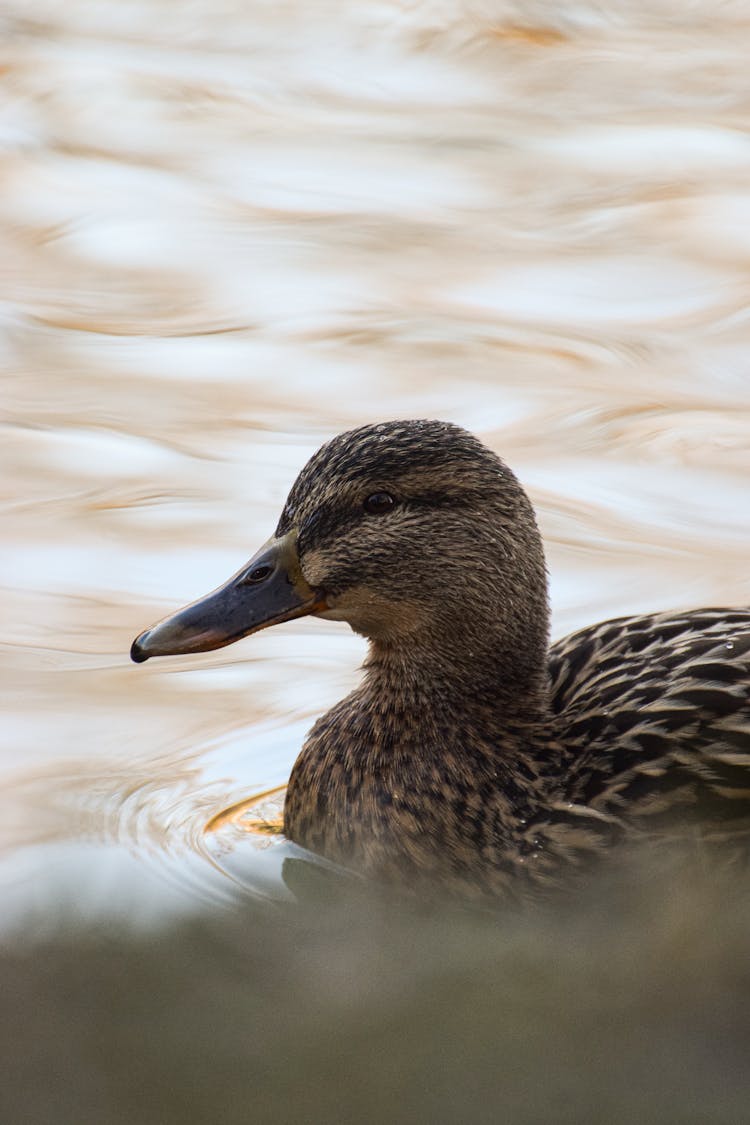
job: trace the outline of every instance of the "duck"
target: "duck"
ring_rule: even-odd
[[[289,493],[273,537],[222,586],[141,633],[132,644],[132,660],[219,649],[261,629],[308,615],[344,622],[370,642],[360,685],[314,723],[292,770],[284,799],[283,832],[290,841],[372,880],[419,890],[492,900],[555,885],[628,841],[688,837],[741,841],[750,834],[750,607],[697,609],[626,616],[592,625],[552,644],[544,548],[531,501],[513,472],[493,450],[455,423],[428,420],[398,420],[351,429],[326,442],[304,466]]]

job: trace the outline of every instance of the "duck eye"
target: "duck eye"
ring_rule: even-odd
[[[363,505],[366,512],[377,515],[383,514],[392,508],[395,504],[395,500],[393,496],[386,492],[382,491],[373,493],[364,500]]]

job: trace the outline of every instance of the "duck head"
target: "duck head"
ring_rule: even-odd
[[[215,649],[268,626],[309,614],[342,621],[370,639],[375,650],[426,653],[448,662],[470,656],[511,654],[517,671],[524,662],[542,663],[547,641],[546,577],[541,542],[530,502],[513,474],[496,455],[465,430],[448,423],[419,420],[368,425],[342,434],[325,444],[305,466],[291,489],[273,538],[224,585],[141,634],[132,645],[131,657],[138,662],[157,656]]]

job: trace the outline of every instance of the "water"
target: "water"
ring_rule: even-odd
[[[222,810],[282,785],[311,720],[355,684],[363,646],[345,627],[311,620],[290,623],[217,653],[132,666],[126,657],[132,636],[167,611],[224,581],[269,536],[295,473],[323,439],[348,426],[395,416],[442,416],[474,429],[512,464],[537,505],[551,572],[555,636],[603,617],[655,608],[748,603],[750,438],[748,27],[745,4],[610,3],[316,4],[37,2],[3,4],[0,214],[3,370],[0,592],[3,729],[0,881],[6,924],[41,925],[62,909],[145,922],[251,892],[283,895],[278,873],[285,842],[227,819],[205,834]]]

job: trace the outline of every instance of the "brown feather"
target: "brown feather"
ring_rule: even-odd
[[[347,621],[371,640],[363,684],[315,724],[291,774],[285,808],[285,831],[290,838],[332,859],[355,866],[369,875],[461,893],[504,894],[564,878],[565,873],[629,835],[735,828],[747,833],[750,815],[750,610],[711,609],[624,618],[592,626],[548,648],[547,584],[542,547],[531,504],[507,465],[467,432],[443,422],[391,422],[341,434],[314,455],[291,490],[276,534],[298,528],[301,570],[330,606],[326,615]],[[369,516],[362,503],[377,491],[394,496],[392,511]]]

